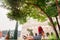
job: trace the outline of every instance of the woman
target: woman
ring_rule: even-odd
[[[45,36],[44,33],[44,32],[41,26],[38,27],[38,32],[41,37],[41,40],[43,35],[43,40]]]
[[[0,32],[0,40],[5,40],[5,38],[3,36],[1,30]]]

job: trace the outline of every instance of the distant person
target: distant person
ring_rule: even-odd
[[[5,39],[8,40],[9,40],[9,36],[7,34]]]
[[[44,39],[44,32],[41,26],[38,27],[38,32],[41,37],[42,35]],[[41,38],[42,40],[42,37]]]
[[[0,40],[4,40],[6,39],[2,36],[2,32],[0,30]]]
[[[48,31],[46,34],[47,38],[49,35]]]
[[[41,40],[41,35],[39,34],[38,36],[37,33],[35,33],[34,40]]]
[[[34,40],[32,35],[28,34],[30,35],[28,35],[26,40]]]
[[[27,38],[24,34],[23,37],[24,40]]]
[[[57,39],[56,38],[56,35],[52,32],[51,33],[50,39],[53,40]]]
[[[47,31],[46,35],[46,39],[49,39],[50,35]]]
[[[38,40],[37,35],[37,33],[35,33],[34,40]]]

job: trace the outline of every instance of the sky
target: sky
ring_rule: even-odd
[[[6,14],[9,12],[8,10],[2,7],[0,7],[0,31],[7,30],[14,30],[15,29],[16,21],[12,20],[12,21],[8,18]],[[23,26],[19,24],[19,26],[18,30],[20,30],[21,32],[22,27]],[[1,6],[1,1],[0,4]]]

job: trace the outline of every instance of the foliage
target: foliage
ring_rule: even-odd
[[[54,17],[58,15],[56,7],[49,6],[46,10],[46,12],[50,17]]]
[[[46,16],[45,15],[41,16],[43,15],[39,13],[41,12],[37,11],[37,10],[34,6],[26,4],[25,2],[28,1],[29,2],[35,3],[37,1],[31,0],[25,0],[27,1],[22,0],[5,0],[4,2],[6,3],[4,4],[10,8],[10,12],[7,14],[8,18],[13,19],[11,20],[16,20],[23,24],[24,23],[27,21],[27,17],[29,16],[34,18],[35,19],[39,19],[37,20],[42,22],[46,20]],[[43,6],[43,5],[42,4],[42,6]]]
[[[33,36],[33,32],[32,31],[34,30],[30,29],[27,29],[28,32],[30,32],[30,35]]]
[[[54,34],[52,35],[50,35],[49,38],[51,40],[55,40],[56,39],[56,35]]]
[[[49,21],[48,24],[49,26],[53,26],[52,25]],[[56,20],[54,23],[55,27],[57,24]]]
[[[20,0],[6,0],[4,1],[7,7],[8,6],[10,8],[10,12],[6,15],[8,15],[8,19],[9,17],[10,19],[20,21],[21,23],[26,22],[26,16],[27,18],[26,13],[25,15],[22,11],[21,13],[20,7],[20,3],[21,1],[23,5],[23,2]]]
[[[29,5],[29,3],[34,4],[37,6],[38,6],[42,9],[51,17],[57,16],[58,15],[57,12],[55,1],[56,0],[4,0],[5,5],[11,9],[9,13],[7,14],[8,18],[11,18],[9,19],[20,21],[21,24],[22,22],[22,24],[26,22],[28,20],[26,18],[29,16],[35,18],[33,19],[38,19],[38,21],[45,21],[46,19],[45,20],[46,16],[44,15],[45,16],[41,16],[44,14],[40,15],[38,15],[42,13],[40,12],[39,11],[39,10],[34,7],[35,6]],[[59,3],[60,5],[60,0]],[[38,10],[38,11],[37,12],[37,10]]]

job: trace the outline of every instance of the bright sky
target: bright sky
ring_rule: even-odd
[[[5,30],[10,30],[8,29],[13,30],[15,29],[16,21],[10,21],[9,17],[8,19],[6,15],[8,12],[8,10],[1,7],[0,8],[0,31]],[[21,30],[23,28],[20,26],[23,26],[19,24],[19,26],[18,30]],[[0,4],[1,4],[1,3],[0,2]]]

